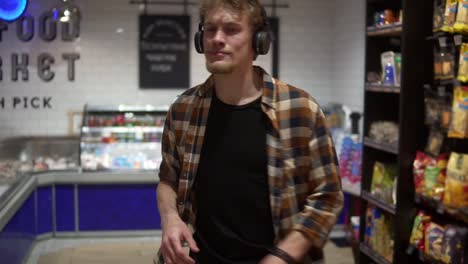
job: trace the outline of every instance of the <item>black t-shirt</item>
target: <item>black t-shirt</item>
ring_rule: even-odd
[[[268,121],[261,108],[261,98],[242,106],[227,105],[214,96],[210,109],[198,172],[195,181],[195,197],[197,205],[196,232],[194,237],[200,250],[198,254],[191,253],[198,263],[205,264],[225,264],[229,263],[244,264],[257,263],[268,253],[266,249],[273,246],[274,234],[270,205],[267,172],[266,137]]]

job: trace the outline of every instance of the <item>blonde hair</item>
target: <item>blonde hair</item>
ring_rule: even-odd
[[[208,12],[217,7],[223,7],[240,14],[245,12],[248,16],[254,33],[257,30],[263,29],[266,22],[265,20],[266,18],[264,15],[262,10],[263,8],[258,0],[201,0],[199,11],[199,15],[202,23]]]

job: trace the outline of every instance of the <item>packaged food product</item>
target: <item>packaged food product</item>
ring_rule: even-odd
[[[464,86],[462,87],[455,87],[454,90],[452,109],[452,113],[451,122],[448,134],[448,137],[455,138],[468,138],[468,86]]]
[[[448,208],[459,209],[464,209],[468,208],[468,154],[463,154],[452,152],[450,156],[447,168],[447,175],[445,185],[445,192],[443,201],[445,206]]]
[[[437,128],[433,127],[432,127],[428,138],[425,150],[427,154],[428,153],[434,156],[438,156],[440,153],[442,146],[444,138],[445,137],[443,131]]]
[[[468,3],[467,1],[459,0],[458,2],[458,6],[457,11],[456,20],[454,24],[454,31],[457,32],[466,32],[468,28]]]
[[[442,243],[444,232],[444,227],[441,226],[435,223],[431,222],[426,228],[425,233],[425,254],[437,260],[441,259],[442,247]]]
[[[441,103],[431,90],[426,90],[425,93],[425,124],[428,125],[435,125],[440,122],[441,107]]]
[[[382,83],[385,85],[397,85],[398,83],[399,77],[397,76],[398,72],[397,65],[397,59],[398,57],[401,64],[401,54],[393,52],[394,51],[386,51],[388,52],[384,52],[381,54],[382,76]]]
[[[458,0],[447,0],[446,3],[444,14],[444,18],[443,23],[441,30],[444,31],[449,32],[453,32],[454,28],[453,28],[456,18],[458,4]]]
[[[420,195],[424,194],[425,190],[424,175],[425,168],[427,164],[427,158],[428,158],[423,152],[419,151],[416,154],[416,155],[415,159],[413,163],[413,176],[416,194],[420,194]]]
[[[467,260],[468,255],[467,250],[468,229],[466,228],[450,225],[446,226],[442,243],[441,262],[448,264],[465,264],[464,260]]]
[[[412,232],[410,238],[410,244],[411,250],[416,249],[420,251],[424,251],[424,236],[425,228],[424,228],[431,220],[430,216],[426,215],[423,211],[419,211],[417,215],[416,215],[413,223]]]
[[[442,78],[442,60],[439,49],[436,46],[434,49],[434,79],[438,80]]]
[[[455,54],[455,49],[452,44],[448,46],[441,49],[440,55],[440,59],[442,67],[442,70],[441,79],[452,79],[456,76],[454,71],[455,67],[455,59],[454,52]]]
[[[444,193],[445,187],[446,176],[447,160],[447,154],[442,154],[435,158],[429,158],[424,174],[424,182],[425,186],[424,187],[425,191],[424,195],[433,199],[437,201],[442,201]]]
[[[440,31],[443,25],[444,12],[445,6],[445,0],[435,0],[434,3],[434,7],[433,26],[433,31]]]
[[[468,80],[468,43],[462,43],[462,45],[460,47],[460,52],[459,63],[458,74],[457,79],[463,82],[467,82]]]
[[[375,162],[373,171],[371,189],[371,193],[375,196],[389,203],[394,204],[396,201],[393,200],[392,193],[394,184],[394,180],[397,173],[397,169],[396,165],[390,164],[386,164],[379,162]]]

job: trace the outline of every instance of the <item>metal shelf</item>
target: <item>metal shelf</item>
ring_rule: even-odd
[[[398,149],[397,145],[384,143],[378,142],[368,137],[364,137],[364,138],[363,142],[365,146],[380,150],[398,155]]]
[[[382,200],[377,198],[370,193],[366,191],[363,190],[362,193],[362,198],[369,202],[370,203],[376,206],[393,215],[395,215],[396,210],[396,206],[388,203]]]
[[[400,86],[396,86],[379,84],[368,84],[370,83],[366,84],[366,91],[373,92],[390,93],[395,94],[399,94],[400,92]]]
[[[380,26],[371,26],[367,27],[367,36],[374,37],[389,37],[400,36],[402,32],[402,24],[400,23],[397,23],[388,25]]]
[[[368,246],[363,243],[360,243],[359,247],[361,252],[363,253],[370,258],[375,262],[378,264],[391,264],[391,262],[390,262],[382,256],[376,252]]]

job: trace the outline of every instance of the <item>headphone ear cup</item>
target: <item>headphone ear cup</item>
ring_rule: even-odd
[[[203,31],[198,31],[197,33],[196,31],[194,38],[194,42],[195,48],[198,53],[202,54],[204,53],[203,42]]]
[[[268,53],[271,43],[271,41],[269,33],[265,31],[259,31],[254,34],[253,42],[254,41],[253,45],[254,47],[255,52],[259,55],[264,55]]]

